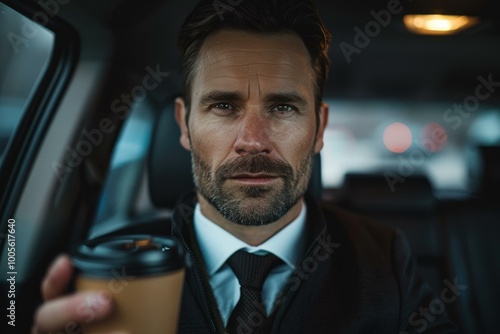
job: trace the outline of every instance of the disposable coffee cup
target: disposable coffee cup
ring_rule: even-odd
[[[89,240],[80,246],[73,258],[73,263],[77,270],[75,281],[75,288],[79,291],[96,291],[99,297],[80,306],[77,311],[85,318],[81,324],[84,334],[94,334],[120,330],[124,330],[137,334],[173,334],[177,332],[177,328],[181,296],[185,272],[185,263],[182,249],[175,240],[163,236],[141,235],[125,235]],[[112,298],[115,305],[114,311],[109,318],[102,320],[94,320],[95,313],[103,301],[108,298]]]

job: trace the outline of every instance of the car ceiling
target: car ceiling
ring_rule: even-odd
[[[481,24],[473,29],[451,36],[422,36],[405,31],[402,22],[403,13],[413,10],[409,1],[402,2],[404,12],[393,16],[389,25],[381,30],[359,54],[352,54],[351,62],[347,61],[339,47],[343,42],[354,46],[355,26],[363,30],[367,22],[374,20],[370,11],[386,10],[388,1],[370,0],[346,2],[323,0],[316,0],[321,14],[333,37],[330,53],[332,67],[325,91],[326,98],[353,100],[364,100],[383,99],[419,102],[444,102],[460,100],[473,93],[479,75],[500,78],[500,4],[494,0],[463,0],[433,1],[435,6],[448,2],[460,3],[464,9],[463,13],[480,14]],[[181,72],[178,50],[176,46],[176,34],[184,18],[196,4],[196,0],[174,1],[150,0],[134,0],[90,1],[72,0],[78,3],[81,13],[93,16],[116,33],[119,42],[123,45],[119,59],[123,66],[140,72],[147,64],[159,64],[170,72],[168,87],[156,93],[160,99],[171,93],[180,90]],[[500,98],[497,94],[490,102],[497,102]]]

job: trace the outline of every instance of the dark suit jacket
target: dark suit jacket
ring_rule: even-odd
[[[428,287],[416,275],[415,266],[406,242],[400,233],[338,209],[330,210],[321,209],[312,198],[306,195],[309,248],[303,256],[302,261],[282,292],[271,315],[269,333],[297,334],[322,333],[454,333],[456,327],[449,321],[445,312],[434,307],[435,314],[428,311],[431,302],[440,296],[433,296]],[[218,309],[204,269],[203,259],[197,247],[192,227],[193,210],[196,198],[192,195],[184,198],[174,211],[173,236],[186,248],[188,265],[184,288],[178,332],[191,334],[206,333],[225,333]],[[251,324],[250,320],[242,333],[250,333]]]

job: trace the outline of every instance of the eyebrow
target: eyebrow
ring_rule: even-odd
[[[294,103],[302,105],[307,105],[308,103],[305,97],[304,97],[298,93],[293,91],[291,92],[283,92],[273,93],[269,94],[264,97],[264,101],[270,103]]]
[[[213,90],[203,95],[200,99],[200,103],[203,104],[207,104],[219,101],[242,101],[244,100],[243,95],[238,92],[230,91]]]
[[[244,101],[245,97],[241,93],[234,91],[229,91],[216,90],[205,93],[200,99],[200,104],[207,104],[219,101]],[[281,92],[271,93],[264,96],[264,102],[269,103],[296,103],[302,105],[307,105],[308,103],[305,97],[297,92],[293,91],[289,91],[287,92]]]

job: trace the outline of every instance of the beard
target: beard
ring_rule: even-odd
[[[195,185],[202,196],[221,213],[224,218],[236,224],[247,226],[259,226],[271,224],[285,215],[298,201],[304,195],[311,175],[314,152],[312,148],[296,170],[289,164],[282,160],[273,159],[263,155],[247,155],[239,157],[222,165],[214,171],[206,161],[192,148],[192,165]],[[229,180],[236,175],[246,173],[264,173],[279,177],[278,186],[274,181],[272,185],[238,185],[230,184]]]

